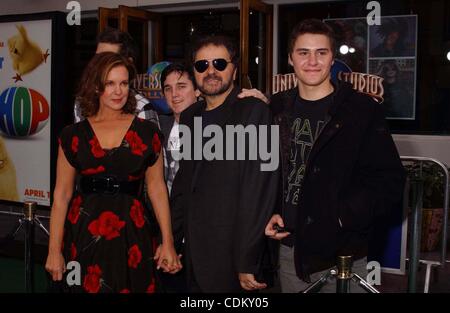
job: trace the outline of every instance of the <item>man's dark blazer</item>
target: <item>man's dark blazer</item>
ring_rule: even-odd
[[[182,159],[172,190],[171,201],[172,211],[182,212],[183,219],[173,220],[174,229],[180,229],[181,223],[185,240],[185,260],[188,272],[188,280],[194,278],[198,286],[204,292],[235,292],[241,290],[237,273],[256,273],[260,270],[265,240],[264,229],[272,214],[276,199],[279,171],[260,171],[261,161],[257,152],[258,160],[204,160],[199,161]],[[224,131],[226,125],[271,125],[271,114],[267,105],[254,97],[238,99],[239,90],[235,87],[220,108],[223,112],[218,123]],[[186,124],[193,131],[194,117],[201,116],[206,106],[205,102],[201,101],[192,105],[181,114],[180,125]],[[180,241],[179,232],[173,237]],[[248,139],[245,144],[248,150]],[[181,215],[174,212],[174,216]]]

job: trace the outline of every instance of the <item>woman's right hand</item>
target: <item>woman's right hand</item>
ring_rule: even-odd
[[[63,276],[63,274],[66,270],[65,261],[63,256],[61,252],[57,252],[59,253],[49,253],[47,259],[46,263],[45,268],[50,274],[52,277],[53,281],[61,281]]]

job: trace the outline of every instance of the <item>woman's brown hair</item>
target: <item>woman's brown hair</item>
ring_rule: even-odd
[[[82,76],[76,97],[79,102],[82,116],[85,118],[95,115],[99,109],[99,97],[104,92],[106,79],[110,71],[114,68],[119,66],[123,66],[127,68],[129,75],[128,79],[129,83],[135,78],[136,72],[135,68],[129,61],[119,54],[111,52],[98,53],[92,58],[83,72]],[[123,113],[128,113],[135,114],[136,108],[136,100],[134,94],[130,88],[129,90],[128,99],[122,110]]]

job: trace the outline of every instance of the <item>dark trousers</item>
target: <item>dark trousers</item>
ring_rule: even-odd
[[[157,270],[156,272],[157,292],[162,293],[188,293],[186,278],[186,271],[183,267],[183,269],[175,274],[166,273],[161,270]]]

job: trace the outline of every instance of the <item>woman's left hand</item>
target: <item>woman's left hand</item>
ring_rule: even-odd
[[[180,260],[183,255],[177,255],[173,244],[166,244],[164,243],[159,245],[155,253],[154,259],[157,261],[157,269],[162,268],[164,272],[167,272],[172,274],[176,273],[182,269],[182,265]]]

